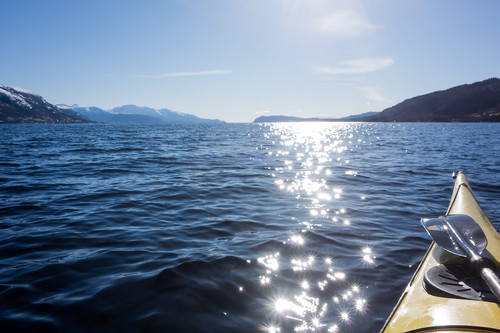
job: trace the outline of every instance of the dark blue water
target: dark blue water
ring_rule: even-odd
[[[158,125],[129,126],[107,125],[0,125],[0,331],[59,332],[165,332],[169,331],[230,332],[309,332],[378,332],[409,280],[430,242],[418,219],[445,214],[453,186],[452,170],[464,170],[485,212],[496,225],[500,224],[499,200],[500,196],[500,124],[419,124],[309,123],[305,124]]]

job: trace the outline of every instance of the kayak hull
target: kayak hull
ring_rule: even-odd
[[[447,252],[433,242],[429,248],[417,270],[381,331],[385,333],[420,332],[500,332],[500,304],[494,302],[434,296],[427,293],[423,286],[425,274],[429,269],[442,264],[457,264],[464,263],[465,259]],[[454,190],[447,213],[447,215],[462,214],[470,216],[480,225],[489,243],[482,255],[489,259],[498,267],[500,258],[500,235],[483,211],[476,200],[464,173],[457,173]]]

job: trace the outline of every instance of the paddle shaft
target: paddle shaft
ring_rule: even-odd
[[[468,259],[474,264],[478,264],[479,274],[484,281],[488,286],[494,295],[500,300],[500,280],[496,274],[491,268],[487,267],[483,259],[480,255],[476,250],[474,246],[470,245],[467,241],[457,229],[446,219],[444,220],[448,227],[451,232],[454,239],[459,246],[466,254]],[[495,268],[497,266],[493,265]]]
[[[496,274],[492,269],[486,267],[482,267],[484,268],[481,268],[480,273],[482,278],[496,297],[500,300],[500,280]]]

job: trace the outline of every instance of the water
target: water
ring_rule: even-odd
[[[453,187],[452,170],[464,170],[486,214],[499,226],[500,166],[500,124],[431,124],[303,123],[299,124],[154,125],[1,125],[0,132],[0,327],[2,331],[87,332],[191,331],[208,332],[280,332],[303,331],[334,332],[378,332],[409,280],[430,242],[418,219],[445,213]]]

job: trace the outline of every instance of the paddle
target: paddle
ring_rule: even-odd
[[[420,220],[422,224],[435,243],[447,251],[462,257],[466,257],[470,260],[472,267],[485,282],[496,297],[500,301],[500,280],[496,273],[496,265],[489,260],[481,256],[481,254],[487,246],[487,239],[483,231],[477,222],[467,215],[459,214],[443,217]]]

